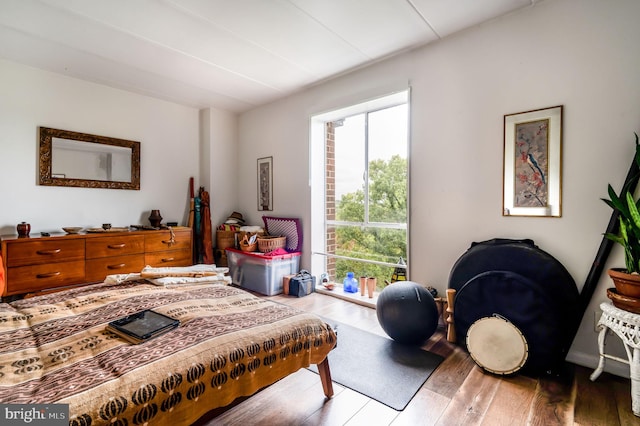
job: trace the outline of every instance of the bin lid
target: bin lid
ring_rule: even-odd
[[[237,249],[231,248],[225,248],[226,251],[263,259],[286,259],[299,256],[301,255],[301,252],[292,252],[284,254],[276,255],[270,255],[265,253],[257,252],[248,252]]]

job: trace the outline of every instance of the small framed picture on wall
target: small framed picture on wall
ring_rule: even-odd
[[[273,157],[265,157],[257,159],[257,178],[258,200],[258,211],[273,211]]]

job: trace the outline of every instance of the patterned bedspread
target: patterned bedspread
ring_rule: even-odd
[[[316,316],[254,296],[240,289],[219,284],[182,286],[177,288],[166,288],[136,281],[113,285],[98,284],[17,301],[10,304],[0,303],[0,403],[69,403],[71,424],[82,425],[111,424],[189,425],[211,409],[227,405],[239,396],[246,396],[304,367],[321,362],[335,345],[336,336],[331,328]],[[105,330],[106,323],[145,309],[151,309],[179,320],[181,325],[176,329],[137,346]]]

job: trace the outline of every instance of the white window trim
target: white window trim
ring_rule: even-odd
[[[325,256],[331,256],[335,258],[344,258],[341,256],[326,253],[325,246],[326,229],[325,212],[325,185],[313,185],[313,182],[324,182],[325,176],[325,127],[326,123],[359,114],[387,108],[406,103],[409,107],[408,117],[411,117],[410,98],[410,88],[404,90],[357,104],[312,116],[310,120],[309,183],[311,191],[311,274],[318,275],[324,271]],[[405,268],[409,277],[410,235],[407,235],[407,264],[378,262],[370,260],[343,257],[366,263],[379,264],[384,266],[401,267]],[[409,125],[408,136],[408,190],[410,195],[410,140],[411,134]],[[407,204],[408,214],[406,227],[409,227],[410,215],[410,196]],[[383,225],[376,223],[372,223],[368,225]],[[323,157],[322,162],[316,160]]]

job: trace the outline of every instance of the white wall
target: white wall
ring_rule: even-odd
[[[565,265],[581,289],[593,261],[611,213],[600,198],[606,196],[607,182],[621,188],[634,151],[634,132],[640,132],[640,57],[638,53],[640,2],[633,0],[547,0],[532,7],[455,35],[444,40],[309,89],[301,93],[243,114],[240,118],[238,170],[239,208],[251,221],[259,224],[261,213],[257,211],[255,174],[241,171],[254,170],[257,157],[274,156],[274,215],[302,217],[305,235],[310,235],[310,189],[308,185],[309,116],[379,96],[410,85],[412,90],[411,197],[411,280],[434,286],[444,294],[451,266],[472,242],[495,238],[530,238]],[[562,218],[502,217],[502,190],[503,115],[507,114],[564,104],[562,192]],[[583,365],[595,366],[597,354],[594,313],[611,283],[603,275],[568,358]],[[621,251],[616,247],[607,266],[622,264]],[[309,240],[304,244],[302,267],[309,265]],[[609,369],[624,375],[625,368],[609,362]]]
[[[237,190],[236,178],[238,157],[237,143],[238,133],[238,118],[237,114],[212,108],[200,110],[200,133],[201,137],[200,158],[201,181],[210,194],[212,228],[214,228],[225,221],[228,216],[237,209],[239,194]],[[213,239],[215,245],[215,233]]]
[[[103,223],[110,223],[114,226],[127,226],[133,224],[149,224],[148,217],[151,209],[159,209],[164,220],[185,223],[188,211],[188,176],[195,176],[198,186],[199,110],[142,96],[0,60],[0,234],[15,234],[17,222],[26,221],[32,225],[32,233],[60,231],[61,226],[99,227]],[[37,185],[38,150],[38,126],[75,131],[132,140],[141,141],[141,187],[140,191],[126,190],[72,188],[41,186]]]

